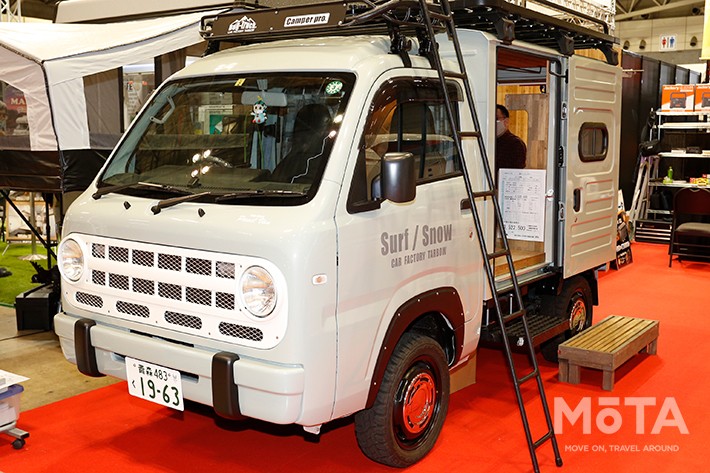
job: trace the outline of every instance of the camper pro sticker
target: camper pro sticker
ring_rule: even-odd
[[[284,21],[284,27],[292,27],[311,26],[327,24],[330,17],[330,13],[320,13],[316,14],[312,14],[286,17]]]

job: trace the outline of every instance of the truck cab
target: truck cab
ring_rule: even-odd
[[[509,338],[518,346],[545,346],[549,356],[561,340],[589,326],[596,297],[596,268],[614,258],[620,90],[620,69],[605,62],[497,36],[468,22],[458,32],[462,55],[445,33],[435,36],[444,66],[453,70],[460,55],[469,73],[444,78],[432,67],[430,37],[391,28],[394,1],[357,15],[347,2],[282,9],[238,9],[205,20],[205,35],[212,43],[211,53],[172,76],[156,91],[122,139],[92,185],[71,207],[66,217],[59,252],[62,306],[54,321],[66,358],[87,375],[126,378],[130,394],[182,410],[185,398],[211,406],[224,418],[250,417],[278,424],[298,424],[315,434],[325,422],[354,414],[358,444],[372,460],[401,468],[419,460],[432,449],[445,420],[450,388],[449,372],[469,360],[480,343],[495,344]],[[486,149],[495,150],[495,104],[508,98],[526,112],[527,168],[502,171],[496,178],[507,221],[498,222],[493,198],[474,200],[466,187],[485,184],[496,162],[487,159]],[[531,337],[504,331],[490,313],[495,302],[510,300],[513,291],[523,291],[525,308],[540,328]],[[490,267],[478,247],[482,239],[494,249],[503,230],[510,234],[512,265]]]

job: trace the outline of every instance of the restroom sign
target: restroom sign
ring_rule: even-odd
[[[660,50],[662,51],[675,50],[677,45],[677,39],[675,35],[660,35]]]

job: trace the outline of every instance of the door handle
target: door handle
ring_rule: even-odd
[[[579,212],[581,207],[581,188],[578,188],[574,189],[574,196],[573,208],[575,212]]]
[[[467,198],[463,199],[462,199],[460,203],[460,210],[471,210],[471,203],[469,199]]]

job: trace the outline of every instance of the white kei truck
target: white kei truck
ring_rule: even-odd
[[[597,299],[597,270],[615,258],[621,71],[617,64],[614,38],[605,30],[554,17],[499,0],[344,1],[274,8],[243,3],[202,20],[202,36],[208,41],[207,54],[163,82],[145,105],[87,191],[72,204],[65,219],[57,257],[61,278],[61,308],[53,321],[65,355],[84,375],[126,378],[130,394],[181,410],[185,399],[212,406],[218,415],[232,419],[253,418],[277,424],[297,424],[314,435],[329,421],[353,415],[359,448],[374,461],[401,468],[415,463],[433,449],[448,411],[451,371],[471,359],[479,345],[499,345],[506,351],[534,469],[539,471],[535,450],[550,440],[558,467],[562,464],[536,359],[536,348],[553,360],[559,343],[589,326]],[[528,146],[525,169],[496,168],[496,103],[506,103]],[[519,384],[536,381],[549,431],[539,439],[532,439]],[[515,375],[512,350],[527,351],[533,368],[524,376]]]

